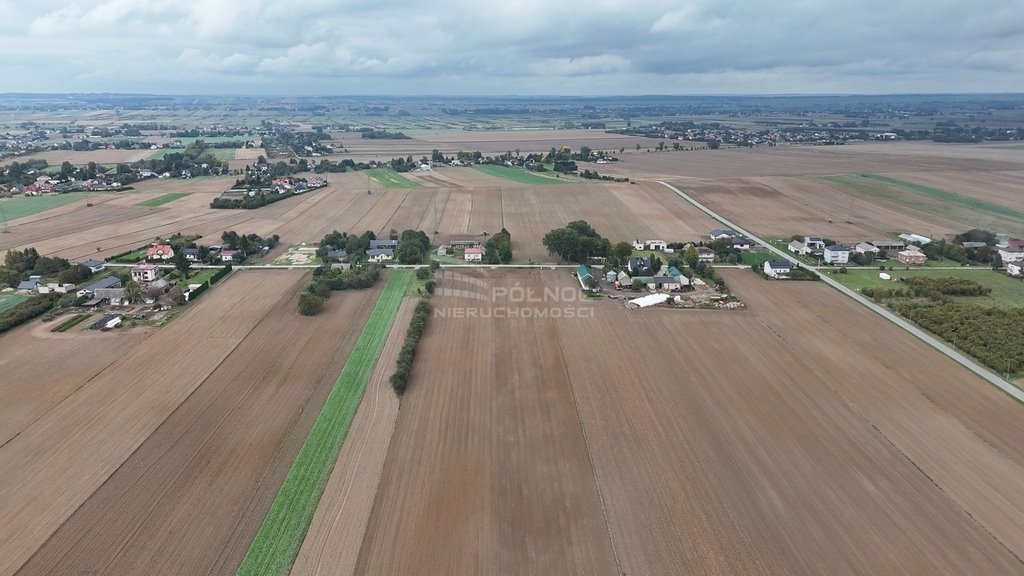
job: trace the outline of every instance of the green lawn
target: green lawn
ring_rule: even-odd
[[[413,181],[390,169],[384,168],[374,168],[366,171],[368,177],[381,186],[385,188],[417,188],[423,186],[419,183]]]
[[[189,195],[189,193],[168,193],[139,203],[138,202],[137,206],[154,207],[160,206]]]
[[[16,305],[26,300],[28,298],[23,295],[11,293],[2,293],[0,296],[0,312]]]
[[[86,193],[66,193],[66,194],[31,197],[17,197],[0,200],[0,210],[2,214],[0,221],[7,221],[35,214],[72,202],[88,199],[90,195]]]
[[[971,224],[973,220],[962,213],[963,208],[975,213],[981,213],[1024,223],[1024,211],[918,184],[874,174],[858,174],[860,175],[824,176],[824,180],[843,185],[854,190],[888,200],[912,208],[947,217],[956,221]],[[895,194],[893,188],[913,192],[911,196]],[[914,195],[920,196],[920,200],[914,198]],[[920,201],[926,199],[933,202]]]
[[[755,265],[753,264],[761,265],[766,261],[774,259],[778,256],[771,252],[743,252],[741,255],[742,264],[749,265]]]
[[[212,268],[203,268],[201,269],[193,269],[189,271],[189,279],[184,283],[187,287],[188,284],[200,284],[208,282],[220,269]]]
[[[832,273],[830,277],[851,288],[857,290],[864,288],[893,287],[893,281],[902,277],[915,276],[927,276],[935,278],[949,277],[970,279],[992,289],[992,294],[984,297],[964,297],[955,299],[979,304],[1024,307],[1024,281],[1016,279],[984,267],[950,270],[939,270],[924,268],[905,270],[901,269],[884,271],[893,278],[887,281],[879,278],[879,269],[849,269],[846,274]]]
[[[411,270],[395,270],[392,274],[373,310],[351,354],[311,429],[237,572],[238,575],[276,575],[288,573],[300,548],[366,386],[384,346],[407,286],[414,275]]]
[[[553,185],[566,183],[561,180],[553,176],[549,177],[534,173],[521,168],[485,164],[473,166],[475,169],[489,175],[529,185]]]

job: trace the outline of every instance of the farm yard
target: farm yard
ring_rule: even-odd
[[[315,318],[296,314],[297,297],[312,270],[236,270],[168,324],[89,333],[95,311],[27,323],[0,338],[0,576],[48,574],[719,574],[1019,574],[1024,553],[1024,425],[1020,406],[946,357],[821,282],[768,282],[748,270],[716,268],[743,309],[626,308],[621,299],[581,296],[577,279],[566,270],[479,267],[437,270],[437,292],[404,397],[396,397],[389,383],[415,304],[412,271],[388,270],[374,289],[335,293]],[[418,132],[402,140],[374,140],[334,131],[349,151],[334,158],[390,158],[461,150],[543,152],[560,145],[614,150],[620,161],[598,167],[635,183],[556,179],[502,166],[449,167],[400,173],[385,169],[327,174],[328,186],[254,210],[210,209],[210,202],[233,184],[235,176],[141,181],[131,192],[33,198],[0,199],[0,206],[47,199],[39,210],[5,210],[8,233],[0,234],[0,251],[27,247],[73,260],[108,257],[180,232],[216,244],[225,230],[280,237],[280,245],[258,261],[283,267],[320,265],[315,245],[328,232],[424,230],[434,244],[510,231],[514,264],[556,263],[541,241],[548,231],[582,219],[611,240],[707,241],[710,229],[723,226],[657,182],[664,179],[758,236],[778,238],[807,233],[850,242],[888,238],[903,231],[946,237],[976,226],[1024,236],[1018,185],[1024,154],[1005,147],[897,143],[648,152],[659,140],[584,130]],[[994,289],[984,301],[1001,306],[1024,306],[1024,284],[987,269],[890,271],[892,275],[970,277]],[[830,276],[857,289],[879,285],[878,270],[854,269]],[[223,150],[246,165],[265,150]],[[754,264],[768,254],[750,252],[741,261]],[[22,297],[4,293],[1,309]],[[194,281],[214,271],[192,270]]]

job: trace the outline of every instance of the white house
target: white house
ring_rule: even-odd
[[[737,235],[736,231],[729,229],[723,229],[715,228],[710,231],[710,236],[711,240],[715,240],[731,238]]]
[[[817,237],[805,236],[803,243],[809,250],[814,251],[824,250],[826,247],[823,238]]]
[[[809,254],[811,251],[805,244],[799,241],[794,240],[790,242],[788,246],[788,250],[796,254],[803,255]]]
[[[645,244],[648,250],[655,250],[664,251],[667,247],[667,243],[662,240],[646,240]]]
[[[635,239],[633,243],[632,242],[633,250],[638,250],[636,251],[642,250],[645,248],[645,244],[638,239]]]
[[[146,283],[155,281],[158,275],[158,268],[152,264],[141,264],[131,268],[131,274],[132,280],[138,283]]]
[[[824,262],[831,264],[845,264],[849,262],[850,250],[845,246],[837,244],[830,246],[824,248]]]
[[[392,260],[394,253],[393,249],[383,248],[378,249],[370,249],[365,252],[370,260],[377,263],[385,261]]]
[[[782,259],[775,259],[773,260],[764,261],[764,270],[765,274],[773,278],[787,278],[793,266],[788,260]]]
[[[1013,248],[1000,248],[998,253],[1004,264],[1024,261],[1024,250]]]
[[[732,238],[731,241],[732,248],[740,250],[749,250],[751,247],[751,241],[744,237],[737,236]]]
[[[714,251],[707,247],[701,246],[696,248],[698,259],[699,262],[710,263],[714,262],[715,255]]]
[[[464,261],[482,261],[483,256],[485,252],[483,247],[472,247],[464,249]]]
[[[1012,276],[1020,276],[1024,275],[1022,272],[1022,268],[1024,268],[1024,264],[1020,263],[1009,263],[1005,265],[1007,273]]]

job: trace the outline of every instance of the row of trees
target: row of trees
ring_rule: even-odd
[[[395,371],[390,378],[390,382],[395,392],[400,396],[404,393],[408,383],[419,342],[423,333],[432,308],[429,295],[420,298],[416,306],[401,349],[397,358]]]
[[[3,333],[45,313],[53,307],[55,302],[55,297],[52,295],[36,295],[12,307],[0,312],[0,333]]]
[[[512,251],[511,237],[509,231],[503,227],[500,232],[490,237],[484,244],[485,251],[483,262],[487,264],[507,264],[511,262],[513,256]]]
[[[86,267],[79,264],[72,264],[65,258],[42,256],[32,246],[23,250],[10,249],[5,256],[4,265],[0,267],[0,282],[9,287],[15,287],[22,281],[33,275],[37,275],[47,278],[53,279],[62,284],[77,284],[85,280],[91,275],[91,271]]]
[[[318,314],[322,311],[325,300],[330,297],[330,292],[353,289],[363,289],[371,287],[376,283],[380,276],[380,267],[376,265],[353,267],[345,270],[318,268],[314,270],[314,278],[306,286],[299,296],[298,305],[298,311],[301,315],[310,316]]]

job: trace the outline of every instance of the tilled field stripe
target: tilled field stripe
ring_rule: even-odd
[[[237,572],[238,576],[283,574],[289,571],[297,555],[369,380],[386,341],[412,275],[408,269],[394,271],[369,317],[351,354],[312,427]]]

